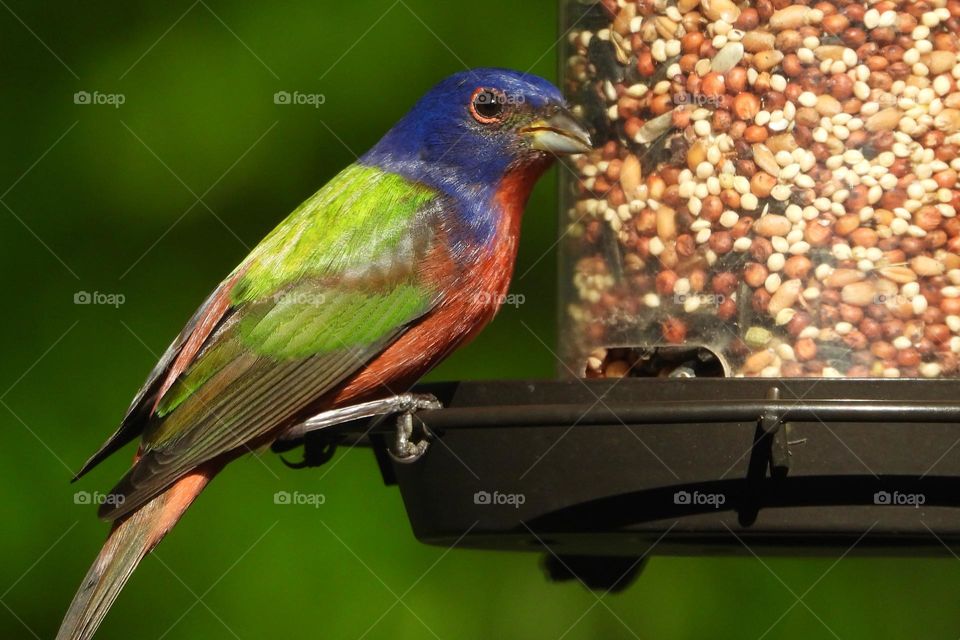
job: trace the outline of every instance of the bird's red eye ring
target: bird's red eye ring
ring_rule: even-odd
[[[472,116],[477,122],[484,124],[490,124],[499,121],[504,105],[504,101],[501,94],[491,89],[481,87],[476,89],[473,93],[471,97],[469,109]]]

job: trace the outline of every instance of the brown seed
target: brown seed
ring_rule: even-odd
[[[920,364],[920,355],[918,349],[911,347],[905,349],[899,350],[897,354],[897,363],[903,367],[914,367]]]
[[[741,92],[734,99],[733,106],[733,110],[737,117],[743,120],[752,121],[760,110],[760,101],[754,93],[746,92]]]
[[[681,40],[682,51],[688,54],[697,54],[704,41],[704,36],[702,32],[698,31],[691,31],[686,33]],[[695,59],[699,59],[698,55]]]
[[[772,175],[778,174],[780,170],[780,166],[777,162],[773,153],[764,143],[753,144],[751,149],[753,154],[754,161],[760,169]]]
[[[929,54],[929,59],[927,63],[931,75],[939,75],[950,71],[956,63],[957,56],[956,52],[948,51],[934,51]]]
[[[845,30],[842,35],[842,39],[847,46],[854,49],[861,47],[866,42],[867,36],[865,31],[859,28],[851,27]]]
[[[860,281],[844,286],[841,291],[841,300],[846,303],[857,306],[865,306],[873,302],[875,297],[875,289],[873,283],[864,281]]]
[[[737,314],[737,304],[732,298],[726,297],[718,304],[716,316],[722,320],[730,320]]]
[[[876,341],[871,345],[870,350],[873,355],[882,360],[889,360],[896,357],[897,351],[890,342],[882,341]]]
[[[880,324],[872,318],[864,318],[860,323],[858,328],[870,341],[878,339],[881,334]]]
[[[723,211],[723,204],[721,199],[717,196],[713,195],[709,195],[703,202],[700,217],[711,222],[715,222],[718,221]]]
[[[743,37],[741,41],[747,52],[756,53],[773,49],[775,45],[775,36],[771,33],[764,31],[748,31]]]
[[[765,198],[769,196],[773,187],[777,185],[777,179],[768,173],[759,170],[751,179],[751,192],[759,198]]]
[[[946,315],[960,315],[960,298],[948,298],[944,297],[941,301],[939,307],[942,312]]]
[[[635,196],[637,189],[641,183],[641,163],[635,154],[628,154],[622,163],[619,176],[621,187],[626,198],[631,199]]]
[[[755,237],[752,242],[749,251],[750,255],[757,261],[761,263],[766,263],[770,256],[774,252],[771,241],[764,237]]]
[[[944,265],[936,259],[927,256],[919,255],[910,260],[910,267],[918,276],[934,276],[941,275],[944,271]]]
[[[754,289],[762,287],[768,275],[768,271],[766,267],[759,263],[752,262],[745,265],[743,274],[744,282]]]
[[[841,216],[834,225],[834,230],[837,235],[843,236],[847,236],[860,226],[860,220],[859,215],[851,213]]]
[[[769,150],[775,153],[782,151],[792,152],[800,146],[792,133],[786,133],[770,137],[765,144]]]
[[[790,53],[794,52],[802,46],[803,37],[798,31],[792,30],[785,30],[776,35],[776,44],[775,48],[779,51],[786,53]]]
[[[735,96],[745,89],[748,81],[747,70],[741,66],[736,66],[726,73],[726,86],[727,90],[730,94]]]
[[[896,129],[902,117],[902,112],[897,107],[890,107],[881,110],[866,119],[864,125],[865,129],[870,132],[887,131],[892,131]]]
[[[783,60],[784,56],[782,52],[775,50],[766,50],[754,54],[753,59],[753,66],[760,71],[768,71],[776,67]]]
[[[786,260],[783,270],[786,275],[791,278],[806,278],[812,267],[812,263],[810,259],[802,255],[795,255]]]
[[[740,194],[733,189],[725,189],[720,195],[720,199],[727,208],[735,210],[739,209],[741,202]],[[740,237],[739,235],[734,237]]]
[[[821,116],[832,117],[842,112],[843,110],[841,103],[831,95],[827,94],[823,94],[817,97],[816,110]]]
[[[914,224],[927,231],[931,231],[938,228],[942,221],[942,216],[937,208],[932,206],[923,206],[913,216],[913,220]]]
[[[899,284],[905,284],[917,280],[917,275],[915,271],[908,267],[904,266],[892,266],[879,269],[878,272],[881,276]]]
[[[604,377],[609,378],[622,378],[627,376],[630,370],[630,365],[626,362],[622,360],[615,360],[608,363],[604,371]]]
[[[688,276],[691,288],[695,292],[702,292],[706,284],[706,279],[707,275],[705,270],[701,269],[693,269]]]
[[[696,171],[698,165],[705,161],[707,156],[707,150],[704,144],[698,140],[691,146],[687,152],[687,166],[692,171]]]
[[[772,295],[767,308],[767,313],[773,317],[776,317],[778,313],[784,309],[792,307],[798,298],[802,287],[802,283],[800,279],[792,279],[782,283]]]
[[[808,224],[804,232],[804,238],[812,247],[824,246],[831,239],[832,235],[830,227],[825,225],[813,222]]]
[[[649,50],[639,52],[637,58],[636,69],[639,74],[644,77],[651,77],[656,71],[656,63]]]
[[[741,12],[740,8],[731,0],[700,0],[700,5],[704,13],[710,20],[715,21],[722,20],[729,24],[733,24],[739,19]]]
[[[797,340],[794,346],[794,351],[796,356],[799,361],[803,362],[812,360],[817,355],[817,344],[811,338],[802,338]]]
[[[733,272],[725,271],[714,275],[711,281],[711,286],[714,293],[723,296],[730,296],[736,288],[738,283],[737,277]]]
[[[745,374],[755,374],[759,373],[768,366],[772,364],[775,359],[775,355],[773,351],[769,349],[763,349],[752,354],[745,360],[742,369]]]
[[[795,337],[799,335],[812,321],[810,314],[801,310],[794,314],[788,322],[786,326],[786,330],[790,335]]]
[[[655,284],[657,292],[662,296],[668,296],[674,293],[675,284],[678,278],[677,274],[673,271],[668,269],[659,272],[656,277]]]
[[[758,219],[754,226],[754,231],[763,237],[786,236],[792,227],[792,223],[784,216],[776,214],[768,214]],[[770,175],[759,171],[754,177],[766,175],[772,179]],[[757,189],[754,189],[754,193],[759,197],[761,196]],[[765,194],[769,196],[769,188]]]
[[[864,313],[863,308],[843,303],[841,303],[838,308],[840,317],[843,321],[856,325],[862,321],[864,317]]]
[[[878,241],[877,233],[872,229],[864,227],[860,227],[852,232],[850,235],[850,239],[854,245],[869,248],[876,246]]]
[[[949,340],[952,334],[948,326],[941,323],[937,323],[933,324],[926,324],[924,331],[924,336],[936,345],[943,345]]]
[[[752,29],[756,29],[759,24],[759,15],[756,9],[751,7],[742,10],[740,16],[734,24],[733,26],[737,29],[749,32]]]
[[[934,175],[934,178],[940,188],[945,188],[950,189],[956,186],[958,178],[958,175],[956,171],[952,169],[948,169]]]
[[[660,239],[665,241],[672,240],[676,237],[676,215],[675,210],[662,204],[656,212],[656,220],[657,234]]]
[[[713,251],[719,255],[723,255],[727,253],[732,249],[733,241],[731,234],[727,231],[717,231],[712,233],[708,241],[708,245]]]
[[[700,88],[700,92],[704,96],[712,98],[717,98],[723,95],[726,91],[725,78],[722,74],[715,72],[709,72],[702,80]]]
[[[665,16],[659,16],[653,21],[657,32],[663,39],[672,39],[678,27],[678,25],[669,18]]]
[[[865,279],[865,274],[861,271],[857,269],[837,268],[830,273],[825,280],[825,284],[829,287],[834,288],[841,288],[849,284],[859,282]]]
[[[823,29],[828,33],[836,35],[842,33],[849,25],[849,21],[845,15],[834,13],[823,18],[822,23]]]
[[[676,249],[677,253],[680,258],[687,258],[693,255],[696,251],[695,239],[689,234],[680,234],[676,240]]]
[[[684,342],[687,334],[687,327],[683,320],[673,317],[667,317],[661,324],[661,329],[663,337],[668,343],[675,344],[680,344]]]
[[[764,142],[768,136],[768,131],[766,127],[757,125],[751,125],[746,128],[743,135],[744,140],[750,143]]]
[[[808,19],[808,15],[810,11],[810,7],[798,4],[792,5],[775,12],[769,19],[769,26],[776,31],[787,29],[796,29],[806,24]]]

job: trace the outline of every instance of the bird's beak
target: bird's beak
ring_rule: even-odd
[[[520,133],[526,137],[533,148],[558,155],[584,153],[592,149],[592,144],[589,134],[581,123],[566,108],[562,108],[547,117],[536,120],[521,129]]]

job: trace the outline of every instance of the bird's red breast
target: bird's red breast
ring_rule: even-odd
[[[519,167],[508,172],[499,184],[490,203],[498,212],[497,224],[492,239],[486,246],[476,247],[471,265],[464,268],[462,256],[454,257],[444,243],[438,243],[438,247],[424,262],[421,268],[427,278],[439,280],[441,275],[457,270],[461,272],[455,288],[447,292],[441,303],[350,379],[330,399],[330,406],[338,406],[403,392],[452,351],[470,340],[493,319],[508,291],[518,247],[522,215],[533,186],[550,162],[546,161]]]

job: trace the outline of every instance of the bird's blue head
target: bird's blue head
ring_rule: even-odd
[[[505,69],[479,68],[458,73],[448,77],[433,87],[414,106],[379,142],[360,159],[362,163],[378,167],[456,194],[483,188],[493,188],[513,169],[530,169],[532,180],[548,166],[555,155],[586,152],[591,148],[589,136],[567,109],[560,91],[549,82],[537,76]]]

